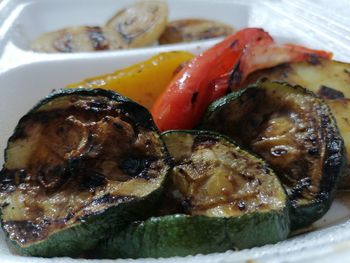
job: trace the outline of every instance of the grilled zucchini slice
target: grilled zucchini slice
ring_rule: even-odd
[[[165,210],[172,211],[175,206],[177,213],[151,218],[145,221],[132,223],[129,227],[102,243],[95,253],[104,258],[117,258],[160,257],[183,256],[200,253],[205,254],[225,251],[231,249],[240,249],[263,245],[269,243],[275,243],[286,238],[289,232],[289,219],[286,193],[277,177],[263,160],[243,150],[230,140],[218,134],[201,131],[168,131],[162,137],[174,161],[174,167],[171,175],[172,186],[168,188],[168,195],[172,196],[173,204],[162,209],[163,214]]]
[[[340,132],[344,139],[346,150],[347,148],[347,167],[344,169],[340,179],[339,186],[341,188],[350,188],[350,139],[348,139],[349,129],[350,123],[348,119],[350,107],[349,105],[350,93],[350,64],[336,61],[335,61],[316,58],[310,62],[301,62],[285,64],[271,68],[258,71],[250,75],[245,85],[250,84],[254,84],[258,79],[267,78],[273,81],[281,81],[286,82],[292,85],[300,85],[314,92],[320,97],[324,99],[326,103],[330,108],[337,121]]]
[[[113,229],[122,227],[134,220],[147,217],[161,195],[163,184],[169,170],[168,154],[149,113],[145,108],[113,92],[99,89],[60,90],[42,100],[20,120],[8,143],[5,153],[5,163],[0,173],[0,194],[2,227],[10,241],[18,251],[29,255],[49,257],[58,256],[78,256],[85,251],[92,248]]]
[[[345,144],[347,160],[347,164],[342,173],[339,181],[338,188],[345,189],[350,189],[350,99],[345,98],[343,99],[333,99],[335,100],[326,99],[325,101],[330,108],[333,114],[336,119],[339,130]]]
[[[344,144],[333,116],[326,104],[312,93],[299,86],[291,86],[284,83],[271,82],[266,80],[239,92],[231,94],[215,102],[210,106],[201,128],[216,131],[231,137],[265,159],[277,173],[286,189],[292,205],[291,219],[293,230],[310,224],[321,217],[329,208],[332,200],[335,187],[345,161]]]

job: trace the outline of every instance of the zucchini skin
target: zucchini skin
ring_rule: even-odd
[[[13,133],[9,139],[5,150],[4,151],[4,157],[5,163],[8,158],[6,149],[9,147],[9,142],[17,136],[16,134],[21,132],[22,127],[21,122],[27,118],[33,113],[37,111],[40,107],[48,103],[52,100],[62,97],[71,95],[88,96],[101,96],[109,98],[109,99],[125,103],[125,111],[138,112],[134,116],[136,121],[136,125],[140,125],[149,127],[153,131],[160,133],[158,129],[154,123],[151,115],[146,108],[130,99],[115,92],[114,91],[97,88],[92,89],[86,88],[79,88],[75,89],[60,89],[53,92],[41,100],[29,110],[27,114],[22,117],[15,128]],[[166,157],[167,161],[169,162],[170,157]]]
[[[7,231],[4,231],[6,236],[6,240],[10,246],[22,254],[31,256],[50,257],[59,257],[63,256],[76,257],[80,257],[93,248],[112,231],[116,231],[123,228],[135,220],[143,220],[153,215],[163,195],[164,188],[168,179],[168,175],[172,164],[171,159],[163,142],[160,138],[160,134],[154,123],[151,115],[147,109],[131,100],[112,91],[100,89],[92,89],[81,88],[77,89],[64,89],[56,91],[41,100],[25,115],[20,120],[8,142],[6,150],[9,147],[11,139],[15,139],[17,135],[22,129],[21,122],[37,111],[42,106],[54,99],[70,95],[87,96],[101,96],[106,97],[111,100],[117,101],[123,104],[121,111],[128,114],[135,123],[135,127],[147,127],[149,130],[157,132],[160,141],[162,146],[162,151],[164,155],[164,162],[167,166],[166,174],[158,188],[146,196],[142,197],[132,196],[123,196],[119,197],[108,195],[103,196],[99,202],[104,203],[114,202],[115,206],[80,217],[73,225],[67,226],[49,234],[46,238],[32,243],[21,245],[16,241],[11,239]],[[9,157],[5,149],[5,163]],[[1,212],[1,226],[4,227],[4,224]],[[0,170],[0,178],[4,176]]]
[[[203,215],[191,215],[180,213],[152,217],[144,221],[140,221],[134,222],[120,232],[116,232],[107,239],[101,242],[91,254],[95,257],[102,258],[145,258],[150,257],[157,258],[162,257],[185,256],[197,254],[205,254],[250,248],[257,246],[262,246],[268,244],[273,244],[286,239],[290,232],[290,219],[289,214],[290,208],[290,204],[285,191],[277,177],[276,179],[280,186],[280,190],[285,197],[283,207],[262,212],[258,211],[250,212],[237,216],[215,217]],[[196,130],[172,130],[162,133],[162,137],[169,135],[175,135],[181,133],[227,141],[233,145],[237,145],[232,139],[228,137],[215,132]],[[262,159],[244,150],[247,153],[253,158]]]
[[[326,152],[324,164],[322,171],[322,178],[320,184],[320,189],[316,199],[312,204],[297,206],[292,204],[291,218],[292,224],[292,229],[298,229],[311,224],[322,217],[330,208],[334,199],[335,193],[342,174],[345,169],[347,164],[345,144],[338,129],[336,121],[328,105],[324,104],[323,105],[321,113],[322,121],[322,125],[327,135],[326,138]]]
[[[329,209],[333,201],[336,188],[341,174],[346,165],[345,145],[338,129],[336,121],[329,107],[320,99],[318,100],[321,105],[318,113],[321,119],[321,125],[325,135],[326,154],[322,169],[321,168],[322,178],[320,182],[320,188],[313,201],[307,204],[299,205],[294,202],[293,197],[289,196],[291,205],[290,207],[291,229],[294,230],[306,227],[322,217]],[[255,84],[249,86],[245,89],[232,93],[214,102],[209,106],[206,114],[197,128],[202,129],[212,130],[220,132],[218,128],[210,126],[210,120],[213,116],[215,112],[230,104],[232,102],[239,99],[244,94],[250,90],[255,88],[259,89],[260,85],[269,80],[263,79]],[[273,81],[271,83],[285,86],[304,94],[312,96],[316,98],[316,95],[311,91],[297,85],[293,86],[285,82]],[[229,134],[225,134],[233,139],[238,139]],[[277,172],[278,176],[282,177],[282,175]],[[222,123],[223,126],[230,124]]]
[[[184,256],[198,254],[206,254],[231,250],[243,249],[268,244],[273,244],[286,239],[289,233],[289,221],[287,207],[283,211],[275,212],[254,213],[243,215],[233,220],[229,218],[214,218],[203,216],[191,216],[180,214],[151,218],[143,222],[136,222],[132,224],[125,230],[105,241],[93,253],[100,258],[141,258],[152,257],[156,258],[163,257]],[[154,233],[162,233],[162,235],[158,235]]]
[[[347,112],[347,108],[340,105],[346,105],[350,102],[346,101],[350,98],[350,91],[349,87],[350,81],[350,73],[349,75],[350,64],[338,61],[318,58],[312,63],[306,61],[284,64],[271,68],[260,70],[249,75],[246,84],[254,84],[260,79],[267,78],[272,81],[286,82],[292,85],[300,85],[315,93],[316,95],[325,100],[326,104],[330,106],[335,117],[338,118],[339,112],[334,108],[337,103],[342,109],[340,110]],[[349,161],[350,155],[347,153],[347,160],[348,166],[343,169],[338,186],[341,189],[348,189],[350,186],[349,180],[350,176],[350,170]],[[344,117],[345,114],[339,117],[340,118],[344,119],[343,122],[338,120],[338,126],[342,135],[347,137],[348,126]],[[349,142],[345,138],[345,147],[350,148]]]
[[[80,219],[80,222],[69,228],[60,230],[52,234],[45,239],[35,243],[25,246],[20,246],[17,242],[10,239],[7,234],[7,241],[11,247],[13,247],[21,254],[30,256],[47,257],[62,257],[66,256],[73,257],[81,257],[88,251],[92,249],[104,238],[112,231],[116,231],[125,227],[133,221],[147,218],[151,216],[158,203],[163,191],[163,185],[161,188],[142,199],[135,199],[129,202],[124,203],[95,215]]]

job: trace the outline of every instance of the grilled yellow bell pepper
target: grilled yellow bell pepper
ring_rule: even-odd
[[[89,88],[101,88],[115,91],[139,103],[149,109],[150,109],[158,96],[167,86],[175,74],[184,63],[190,60],[194,57],[191,53],[180,51],[170,52],[161,53],[147,60],[123,69],[114,72],[109,74],[88,78],[80,82],[68,85],[67,88],[78,88],[82,87]]]

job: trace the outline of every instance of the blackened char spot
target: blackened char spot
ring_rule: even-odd
[[[27,176],[27,171],[24,169],[19,169],[18,174],[18,179],[19,183],[21,183],[25,182],[25,180]]]
[[[63,221],[66,222],[73,218],[74,217],[74,213],[70,212],[69,212],[65,218],[64,217]]]
[[[318,155],[319,153],[318,148],[310,148],[308,151],[309,154],[312,155]]]
[[[118,203],[116,202],[121,203],[129,201],[135,198],[134,196],[117,196],[109,194],[105,194],[105,195],[99,198],[94,200],[89,204],[86,206],[95,205],[107,204]]]
[[[9,169],[3,168],[0,172],[0,191],[2,192],[9,193],[14,191],[18,185],[24,182],[27,176],[27,171],[23,169]]]
[[[173,75],[173,76],[177,75],[180,71],[188,65],[188,62],[184,62],[182,63],[174,70]]]
[[[28,242],[35,241],[42,239],[45,237],[47,233],[46,233],[45,229],[48,225],[44,222],[39,224],[36,224],[30,221],[6,221],[8,222],[3,222],[3,228],[10,234],[12,238],[21,243],[24,244]]]
[[[83,209],[84,211],[85,209],[85,215],[84,215],[76,220],[82,222],[86,222],[87,219],[92,216],[100,213],[104,210],[98,209],[98,211],[95,211],[94,207],[97,206],[102,207],[100,206],[106,205],[105,208],[110,207],[107,205],[113,204],[119,204],[129,202],[138,197],[130,195],[128,196],[124,195],[124,196],[113,195],[109,194],[105,194],[105,195],[99,198],[95,199],[91,202],[85,205]],[[92,211],[90,210],[92,207]]]
[[[124,128],[125,127],[118,122],[113,122],[112,124],[114,128],[118,129],[119,130],[123,130]]]
[[[348,74],[350,77],[350,69],[346,69],[348,68],[344,69],[344,73]]]
[[[80,185],[82,189],[87,190],[90,192],[94,192],[96,189],[97,188],[103,186],[107,184],[107,181],[104,175],[95,171],[87,170],[85,170],[82,175],[81,178]]]
[[[132,34],[128,34],[128,27],[137,21],[137,17],[136,16],[132,16],[123,22],[116,25],[117,29],[117,32],[119,32],[126,44],[130,44],[133,40],[136,37],[144,31],[142,30]]]
[[[70,33],[64,30],[63,29],[61,37],[57,39],[53,42],[53,46],[58,52],[69,53],[73,52],[74,48],[73,37]]]
[[[190,197],[185,198],[181,203],[181,206],[184,213],[189,213],[193,207],[192,201]]]
[[[120,116],[122,120],[129,123],[129,124],[133,125],[133,128],[137,131],[139,127],[150,129],[154,126],[153,121],[151,116],[147,110],[141,106],[133,102],[124,102],[119,109],[124,116]]]
[[[306,54],[308,55],[308,59],[307,60],[310,64],[315,65],[319,65],[321,63],[320,60],[320,56],[316,54]]]
[[[92,43],[94,50],[105,50],[109,48],[108,42],[102,31],[100,27],[88,27],[87,29],[88,35]]]
[[[69,171],[65,166],[61,165],[58,165],[54,166],[45,166],[39,167],[39,168],[37,172],[37,179],[40,184],[48,191],[52,191],[56,190],[66,182],[70,176],[70,172]]]
[[[340,91],[334,89],[330,87],[323,85],[321,85],[321,86],[317,93],[319,97],[323,98],[324,99],[336,99],[345,98],[344,93]]]
[[[303,196],[302,194],[304,190],[309,188],[311,185],[311,179],[309,177],[305,177],[307,178],[300,179],[294,187],[293,187],[291,195],[291,199],[293,200],[299,198]]]
[[[64,115],[64,111],[62,110],[55,110],[51,111],[48,111],[36,112],[28,116],[28,120],[26,121],[32,121],[33,123],[46,124],[47,124],[52,121],[52,119],[58,118]],[[21,121],[23,121],[22,119]]]
[[[237,39],[235,40],[231,43],[230,48],[235,48],[235,47],[239,42]]]
[[[154,162],[154,158],[146,156],[135,156],[131,155],[126,158],[121,160],[119,163],[119,168],[128,175],[132,178],[137,178],[150,179],[149,175],[148,174],[148,170],[152,162]]]
[[[9,193],[14,191],[15,190],[17,185],[16,180],[16,173],[18,173],[18,170],[11,170],[4,168],[0,171],[0,191],[5,193]]]
[[[195,137],[194,140],[192,147],[192,151],[193,150],[200,146],[203,147],[210,147],[218,143],[218,139],[215,138],[211,136],[203,135],[199,135]]]
[[[241,69],[240,68],[240,62],[238,62],[235,66],[230,76],[229,83],[229,87],[231,88],[236,85],[240,83],[242,79],[242,75],[243,73]]]
[[[66,132],[65,127],[61,126],[57,127],[56,131],[56,135],[59,136],[64,136],[65,132]]]
[[[285,79],[288,78],[290,72],[293,72],[293,70],[290,64],[286,63],[284,63],[270,69],[265,70],[269,73],[273,73],[275,69],[276,70],[279,70],[281,72],[281,76]]]
[[[327,159],[327,165],[330,167],[339,167],[339,166],[342,161],[341,154],[340,154],[342,151],[342,143],[341,139],[332,139],[334,140],[327,145],[327,150],[329,155]]]
[[[192,95],[191,102],[193,104],[195,104],[196,101],[198,96],[198,92],[194,92]]]
[[[237,174],[249,182],[253,182],[256,178],[254,176],[245,174],[244,172],[240,172]]]
[[[87,103],[90,109],[89,110],[93,112],[99,112],[104,109],[107,109],[108,107],[107,102],[105,100],[101,100],[93,99]]]
[[[14,141],[15,140],[21,139],[25,139],[28,135],[25,128],[26,126],[22,123],[20,122],[17,127],[14,133],[11,137],[10,140]],[[23,121],[23,118],[22,119]]]

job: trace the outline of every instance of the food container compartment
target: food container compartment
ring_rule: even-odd
[[[125,0],[105,0],[95,1],[81,0],[71,1],[65,0],[61,1],[55,0],[4,0],[0,4],[0,71],[22,64],[38,61],[86,57],[97,57],[122,56],[122,54],[128,54],[152,52],[156,53],[169,50],[187,50],[196,52],[197,47],[207,48],[212,45],[214,40],[207,40],[169,45],[147,47],[135,49],[97,52],[68,54],[61,53],[55,54],[38,53],[30,50],[30,43],[42,33],[62,28],[67,26],[82,25],[100,25],[104,23],[117,11],[135,1]],[[182,18],[200,18],[217,20],[230,25],[237,29],[245,27],[262,27],[281,42],[290,42],[303,44],[315,48],[334,50],[336,46],[340,47],[335,54],[335,59],[346,59],[346,53],[350,53],[350,47],[346,44],[349,39],[342,33],[350,31],[339,22],[328,22],[333,29],[322,26],[328,19],[324,15],[318,16],[312,16],[299,5],[283,1],[272,0],[266,1],[220,0],[216,1],[206,0],[168,0],[169,14],[169,21]],[[285,12],[286,8],[294,12]]]
[[[119,10],[135,1],[125,0],[116,1],[114,0],[90,1],[84,0],[70,1],[66,0],[60,1],[51,0],[27,1],[18,1],[4,1],[0,7],[2,14],[0,18],[1,27],[0,32],[0,36],[2,40],[0,44],[0,69],[6,67],[35,60],[55,59],[58,57],[77,57],[84,56],[105,57],[107,52],[109,55],[117,55],[122,53],[139,52],[145,52],[146,49],[152,49],[158,52],[165,50],[191,49],[192,45],[200,45],[211,46],[212,40],[199,41],[202,43],[180,44],[148,47],[130,50],[125,50],[107,51],[83,54],[53,54],[37,53],[30,50],[30,45],[33,40],[40,35],[47,32],[70,26],[89,25],[87,26],[102,25]],[[201,18],[217,20],[237,28],[248,27],[251,7],[242,1],[233,2],[229,1],[222,1],[214,2],[209,0],[205,1],[190,1],[180,0],[178,1],[168,1],[169,15],[169,21],[182,18]]]
[[[87,0],[3,0],[0,4],[0,97],[2,101],[0,105],[0,164],[3,164],[3,151],[7,141],[19,119],[25,113],[40,99],[54,90],[87,77],[114,71],[146,59],[162,51],[179,50],[186,50],[197,54],[216,43],[218,39],[199,41],[191,43],[148,47],[128,50],[67,54],[53,54],[35,53],[29,49],[30,42],[42,33],[73,25],[91,25],[102,24],[118,10],[132,2],[127,0],[101,0],[97,1]],[[335,59],[350,62],[350,20],[341,15],[337,16],[333,10],[328,16],[326,10],[315,4],[303,0],[293,2],[273,0],[267,1],[221,0],[168,0],[170,20],[181,18],[202,18],[218,20],[239,29],[247,26],[262,27],[280,42],[288,42],[304,44],[312,48],[326,49],[335,53]],[[201,255],[178,259],[138,260],[134,262],[243,262],[247,260],[258,260],[258,262],[280,262],[281,258],[293,262],[323,262],[322,260],[341,258],[350,255],[350,223],[348,219],[350,215],[350,193],[344,193],[336,198],[329,212],[311,227],[312,232],[295,236],[278,244],[236,252],[229,251],[221,254]],[[4,234],[0,230],[0,262],[81,262],[81,260],[69,259],[37,259],[21,257],[12,254],[5,243]],[[113,262],[95,260],[94,262]],[[122,259],[116,262],[127,262]],[[305,9],[306,3],[310,7]]]
[[[18,14],[14,22],[15,26],[7,32],[12,36],[8,39],[17,47],[24,50],[30,50],[30,43],[37,37],[43,33],[59,29],[64,27],[84,25],[93,26],[106,24],[107,20],[124,7],[130,5],[131,1],[125,0],[117,1],[113,0],[93,1],[80,0],[74,1],[62,0],[64,1],[54,1],[34,1],[20,4],[12,11]],[[193,17],[211,19],[216,19],[239,28],[244,27],[248,25],[248,19],[249,9],[247,5],[236,4],[234,10],[232,10],[232,4],[228,2],[224,2],[219,5],[212,1],[195,1],[190,4],[190,8],[187,8],[189,5],[187,1],[182,0],[178,1],[172,1],[168,3],[170,13],[169,20]],[[211,12],[206,14],[208,7]]]

